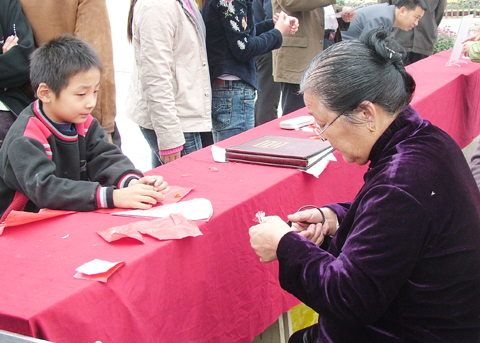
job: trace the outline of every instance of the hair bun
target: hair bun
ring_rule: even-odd
[[[391,38],[389,32],[382,27],[374,28],[369,31],[362,34],[359,39],[360,41],[368,46],[382,62],[387,63],[392,63],[396,67],[400,69],[404,69],[403,60],[405,52],[402,46],[398,42]]]

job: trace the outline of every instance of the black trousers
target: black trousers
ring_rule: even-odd
[[[256,57],[257,75],[258,79],[259,89],[257,92],[257,98],[255,104],[255,126],[263,124],[277,118],[279,114],[277,114],[281,91],[279,83],[274,82],[273,75],[273,63],[272,52],[267,53]]]
[[[282,81],[281,85],[282,99],[282,111],[283,115],[285,115],[295,111],[306,106],[303,99],[303,95],[299,95],[299,84],[283,83]]]

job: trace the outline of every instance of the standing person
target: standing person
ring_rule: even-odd
[[[348,163],[370,164],[364,177],[365,183],[352,202],[331,204],[298,212],[287,217],[294,224],[290,228],[280,217],[266,217],[264,221],[250,229],[251,245],[264,263],[278,259],[280,285],[320,314],[318,325],[301,332],[298,342],[356,342],[360,343],[381,342],[441,342],[472,343],[480,340],[480,194],[461,150],[454,140],[442,130],[422,118],[410,104],[416,83],[404,68],[398,43],[388,37],[388,32],[378,28],[370,31],[358,40],[343,41],[334,45],[315,58],[305,72],[301,85],[307,107],[319,126],[318,135],[332,144]],[[311,340],[305,340],[305,333],[315,335]]]
[[[480,63],[480,32],[467,38],[462,41],[463,47],[463,52],[466,56],[470,58],[472,62]],[[471,170],[475,179],[478,188],[480,191],[480,140],[475,151],[471,158]]]
[[[331,32],[324,33],[325,24],[324,7],[334,4],[336,1],[326,0],[272,0],[273,12],[285,11],[288,14],[297,17],[299,21],[299,30],[294,36],[290,35],[285,35],[283,44],[281,48],[273,52],[273,73],[275,81],[281,83],[281,102],[283,115],[287,114],[306,106],[299,92],[299,84],[303,73],[305,69],[310,62],[316,55],[324,50],[324,38],[330,38]],[[340,30],[345,29],[345,24],[349,22],[355,17],[355,12],[348,14],[344,14],[339,22],[340,27],[336,31],[334,39],[340,41]],[[349,7],[335,6],[335,11],[339,12],[349,9]]]
[[[278,17],[255,24],[251,0],[207,0],[203,8],[204,19],[207,31],[207,48],[212,86],[212,120],[214,141],[217,142],[253,128],[255,120],[254,111],[255,91],[258,87],[255,61],[255,57],[278,48],[282,45],[282,35],[288,32],[295,33],[298,28],[298,20],[282,12]]]
[[[424,0],[399,0],[392,5],[385,3],[377,4],[359,9],[355,18],[351,23],[349,29],[343,35],[344,40],[358,39],[362,34],[367,32],[374,28],[382,27],[391,33],[395,27],[408,32],[418,25],[420,20],[423,16],[427,8]]]
[[[256,57],[256,63],[259,89],[257,91],[257,98],[255,102],[255,127],[278,118],[278,106],[280,98],[280,84],[275,82],[273,78],[273,64],[272,51],[268,52]],[[273,19],[273,14],[271,0],[253,0],[253,6],[255,21],[258,23],[267,20]]]
[[[404,59],[404,64],[408,65],[415,62],[432,55],[433,54],[437,38],[438,28],[442,20],[447,3],[447,0],[424,0],[427,8],[424,15],[413,30],[407,31],[397,28],[394,29],[393,36],[405,49],[408,53]]]
[[[0,148],[10,127],[23,109],[28,106],[30,100],[23,89],[29,84],[29,57],[34,49],[34,41],[31,27],[23,13],[19,0],[13,0],[9,1],[0,1],[0,107]]]
[[[115,122],[116,112],[116,102],[112,41],[110,23],[105,0],[20,0],[25,14],[32,27],[36,45],[39,46],[63,34],[72,34],[91,44],[98,53],[102,62],[103,68],[101,80],[101,90],[98,95],[98,101],[92,114],[99,122],[102,127],[107,133],[108,140],[121,147],[121,138]]]
[[[152,166],[155,167],[175,160],[184,155],[202,148],[201,133],[211,131],[211,92],[205,44],[205,27],[200,13],[193,0],[131,0],[128,27],[128,37],[133,45],[135,59],[131,85],[126,109],[128,117],[138,124],[152,151]]]

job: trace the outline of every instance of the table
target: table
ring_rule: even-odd
[[[352,200],[363,182],[363,174],[367,167],[348,164],[337,154],[338,162],[331,163],[318,179],[297,170],[242,164],[212,162],[210,149],[203,149],[153,171],[162,175],[173,185],[196,187],[184,200],[202,197],[212,201],[214,214],[209,222],[198,222],[204,236],[161,242],[146,236],[146,244],[126,239],[111,243],[106,242],[95,232],[139,220],[96,213],[77,213],[5,230],[0,239],[0,329],[58,342],[230,342],[249,342],[299,301],[279,288],[277,263],[261,264],[250,246],[248,232],[256,212],[263,209],[268,215],[276,214],[284,218],[302,205]],[[474,91],[465,92],[466,87],[474,87],[480,76],[479,66],[469,62],[467,66],[442,68],[448,59],[448,54],[439,54],[410,67],[418,86],[413,103],[423,116],[448,131],[462,146],[479,133],[478,100]],[[126,261],[126,265],[120,269],[105,283],[73,279],[74,269],[95,258],[111,261]],[[280,130],[277,120],[219,143],[219,147],[226,147],[267,134],[276,134],[309,137],[312,133]],[[303,108],[287,117],[293,117],[307,113]],[[429,80],[430,75],[436,75],[436,83]],[[440,115],[446,111],[453,116]]]

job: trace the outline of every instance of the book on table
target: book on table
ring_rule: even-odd
[[[272,135],[267,135],[230,147],[226,149],[226,160],[232,162],[241,162],[299,169],[306,170],[321,160],[327,155],[334,150],[328,141],[323,141],[319,139],[302,138]]]

